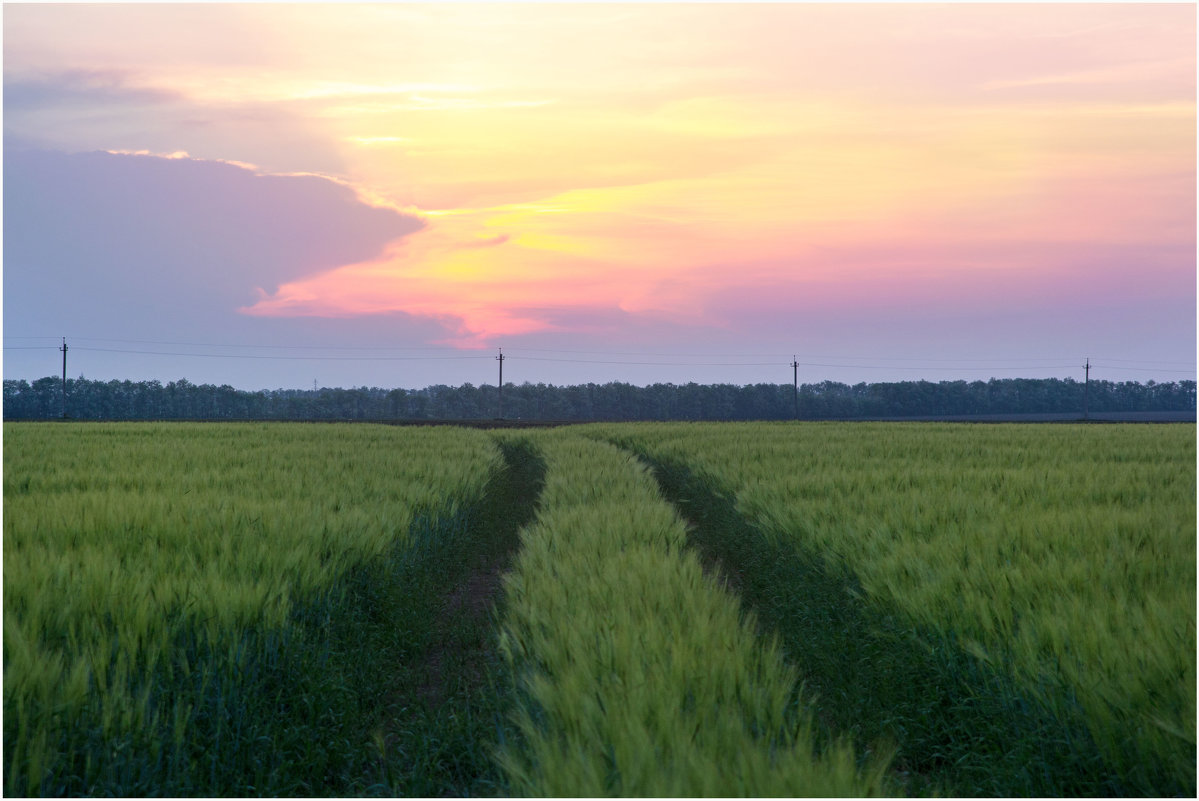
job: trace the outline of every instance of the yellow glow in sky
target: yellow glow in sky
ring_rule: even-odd
[[[1195,11],[1190,5],[586,5],[418,4],[355,6],[267,5],[9,7],[6,11],[6,74],[85,74],[96,85],[192,107],[205,126],[171,131],[131,122],[91,131],[90,148],[187,152],[196,157],[254,164],[263,173],[315,172],[348,183],[371,202],[417,213],[428,225],[363,264],[338,265],[267,288],[246,314],[341,316],[399,311],[459,320],[457,342],[470,345],[561,326],[561,310],[606,308],[697,321],[729,287],[777,293],[843,284],[829,298],[861,297],[875,281],[893,295],[906,277],[971,276],[1065,269],[1061,247],[1194,241]],[[55,119],[31,116],[16,125],[51,127]],[[1010,259],[1012,242],[1027,242],[1027,258]],[[1156,278],[1175,280],[1179,268],[1162,266]],[[712,326],[737,325],[710,315]]]

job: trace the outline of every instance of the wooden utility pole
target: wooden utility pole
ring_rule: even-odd
[[[798,366],[797,357],[793,355],[793,372],[794,398],[795,418],[799,420],[799,407],[798,384]]]
[[[1087,357],[1086,366],[1085,364],[1086,375],[1084,387],[1084,420],[1089,420],[1089,372],[1090,368],[1089,361],[1089,357]]]
[[[498,417],[502,419],[503,415],[502,399],[503,381],[502,371],[503,367],[503,362],[505,358],[502,352],[502,348],[499,349],[499,354],[496,358],[499,364],[499,382],[498,387],[499,391],[498,412]]]
[[[62,345],[59,349],[63,355],[61,398],[62,405],[61,416],[64,420],[67,416],[66,407],[66,367],[68,347],[64,336],[62,339]]]

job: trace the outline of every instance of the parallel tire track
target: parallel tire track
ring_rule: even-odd
[[[785,655],[804,677],[804,692],[827,739],[848,735],[861,747],[895,745],[892,776],[910,794],[1053,796],[1107,796],[1131,794],[1101,757],[1080,715],[1066,722],[1055,717],[1005,675],[978,662],[952,641],[933,632],[916,630],[881,605],[866,598],[853,574],[819,554],[772,543],[737,511],[735,497],[679,463],[658,461],[643,452],[637,454],[653,471],[663,494],[690,523],[689,541],[709,569],[716,571],[757,619],[764,634],[777,634]]]

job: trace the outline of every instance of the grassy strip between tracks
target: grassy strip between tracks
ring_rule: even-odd
[[[1127,794],[1130,790],[1104,761],[1089,733],[1080,712],[1065,721],[1023,690],[1009,676],[974,658],[952,640],[931,631],[916,629],[877,603],[869,603],[852,575],[817,555],[772,540],[741,518],[731,494],[681,463],[648,460],[665,494],[692,523],[690,542],[754,612],[765,635],[776,635],[786,658],[801,669],[822,737],[844,736],[859,744],[890,743],[896,748],[891,777],[908,794],[936,793],[957,796],[1106,796]]]
[[[538,796],[858,796],[885,792],[881,780],[885,759],[876,754],[862,770],[847,745],[827,742],[818,753],[810,735],[808,713],[799,706],[796,673],[784,664],[774,643],[756,637],[752,621],[743,620],[736,600],[710,579],[686,544],[686,528],[671,506],[662,499],[648,471],[630,455],[608,445],[557,433],[535,438],[543,448],[548,470],[536,522],[522,533],[522,549],[505,581],[507,598],[500,646],[511,663],[517,684],[519,736],[506,743],[499,754],[513,793]]]

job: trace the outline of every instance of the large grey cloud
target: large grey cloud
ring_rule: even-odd
[[[313,171],[337,173],[344,169],[340,154],[325,134],[316,128],[305,110],[286,103],[272,103],[199,101],[173,89],[149,83],[143,73],[121,69],[7,69],[4,78],[4,147],[20,146],[74,152],[100,149],[165,152],[181,150],[206,158],[231,159],[262,165],[270,172]]]
[[[37,150],[6,150],[4,169],[4,325],[6,336],[60,331],[99,336],[142,332],[218,336],[243,326],[236,308],[254,302],[258,288],[271,292],[280,282],[374,257],[393,241],[423,228],[421,219],[362,203],[349,188],[316,176],[262,176],[233,165],[203,161],[94,153],[71,154]]]

